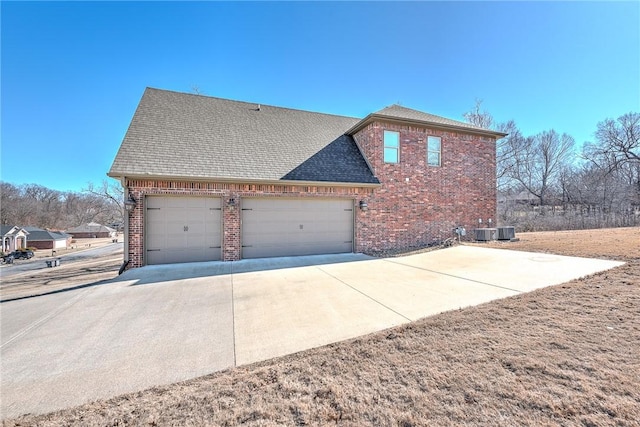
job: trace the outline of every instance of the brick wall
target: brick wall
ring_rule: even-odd
[[[53,249],[54,243],[53,241],[35,241],[29,240],[27,246],[33,248],[39,249],[40,250],[49,249]]]
[[[222,259],[226,261],[239,260],[241,255],[241,204],[243,198],[254,197],[300,197],[345,198],[360,200],[369,198],[372,192],[370,188],[327,186],[286,185],[260,184],[245,184],[210,182],[194,182],[147,180],[128,179],[126,183],[130,193],[137,202],[135,208],[129,215],[129,228],[128,232],[129,244],[128,250],[129,268],[139,267],[145,265],[144,256],[144,208],[145,196],[154,195],[210,196],[222,198],[222,219],[223,223],[222,248]],[[364,213],[358,210],[356,214],[356,218]],[[229,203],[230,199],[234,199],[234,204]]]
[[[490,218],[495,224],[496,212],[495,138],[442,130],[378,122],[373,122],[353,136],[382,185],[367,201],[369,210],[361,215],[356,224],[356,250],[373,254],[428,245],[453,236],[452,229],[459,225],[464,226],[469,232],[478,226],[478,219],[482,219],[484,225]],[[383,163],[383,133],[384,129],[400,132],[400,160],[398,164]],[[427,136],[441,136],[441,166],[428,166],[426,161],[427,151]]]
[[[222,259],[227,261],[241,259],[241,204],[244,197],[314,197],[347,198],[367,201],[368,211],[355,210],[355,252],[375,254],[426,246],[454,236],[452,229],[459,225],[464,226],[470,235],[480,219],[486,224],[490,218],[495,222],[496,208],[495,142],[494,138],[449,131],[388,123],[374,122],[358,132],[354,138],[383,186],[375,189],[354,187],[194,182],[147,180],[126,180],[131,194],[138,202],[129,219],[129,267],[144,266],[144,202],[147,195],[213,196],[222,198],[223,220]],[[383,163],[383,133],[385,129],[400,132],[400,162],[396,164]],[[426,142],[429,135],[442,137],[441,166],[428,166],[426,159]]]

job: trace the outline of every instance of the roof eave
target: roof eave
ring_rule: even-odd
[[[174,175],[161,175],[143,174],[143,175],[114,172],[110,172],[106,175],[112,178],[121,179],[156,180],[166,180],[204,182],[218,182],[225,183],[248,184],[277,185],[317,186],[329,187],[331,186],[340,187],[378,188],[382,184],[378,183],[345,182],[329,181],[314,181],[292,180],[283,180],[239,178],[219,177],[178,176]]]
[[[497,139],[503,138],[509,134],[500,132],[485,129],[476,129],[459,126],[451,125],[435,122],[404,118],[399,118],[374,113],[367,115],[367,116],[347,131],[344,133],[351,136],[371,123],[377,121],[384,121],[401,124],[411,124],[425,126],[445,130],[451,130],[494,137]]]

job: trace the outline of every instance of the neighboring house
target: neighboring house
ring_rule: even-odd
[[[16,226],[2,225],[0,228],[0,232],[2,235],[2,251],[5,253],[14,251],[18,249],[27,247],[27,235],[30,233],[23,228]]]
[[[99,224],[94,222],[91,222],[65,231],[74,238],[111,238],[116,236],[117,234],[116,230],[107,226]]]
[[[72,236],[62,232],[49,231],[35,227],[25,227],[29,234],[29,247],[34,247],[38,249],[66,249],[70,244]]]
[[[131,267],[165,263],[350,252],[376,254],[426,246],[453,236],[454,226],[474,227],[478,221],[496,217],[496,140],[506,134],[395,105],[360,119],[146,88],[108,175],[121,180],[130,211],[125,217],[125,259]]]

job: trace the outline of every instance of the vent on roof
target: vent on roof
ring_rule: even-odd
[[[261,110],[261,106],[262,105],[258,104],[256,110],[256,111],[260,111]]]

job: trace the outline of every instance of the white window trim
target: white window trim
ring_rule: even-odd
[[[400,132],[388,130],[384,130],[383,133],[383,162],[389,164],[399,164],[400,162]],[[392,133],[397,134],[398,138],[397,139],[398,142],[397,147],[393,147],[387,146],[385,141],[385,137],[384,137],[386,133]],[[385,151],[387,148],[391,148],[396,149],[396,161],[394,162],[387,161],[385,158]]]
[[[436,167],[441,167],[442,163],[442,138],[438,136],[432,135],[428,135],[427,138],[426,142],[427,142],[426,146],[427,154],[426,158],[427,166]],[[440,141],[439,147],[440,147],[438,151],[434,150],[430,150],[429,143],[429,139],[431,138],[436,138]],[[438,161],[439,159],[438,165],[429,163],[429,154],[432,153],[438,153]]]

